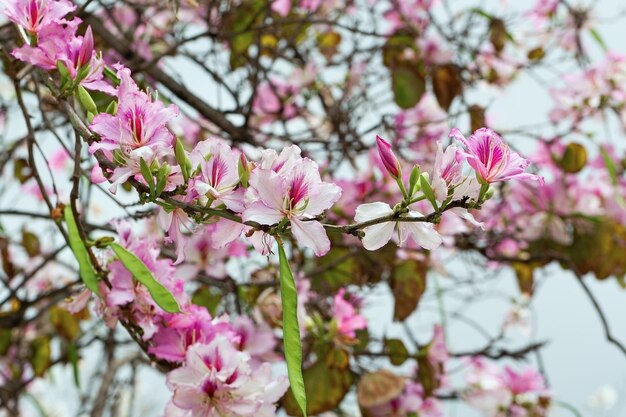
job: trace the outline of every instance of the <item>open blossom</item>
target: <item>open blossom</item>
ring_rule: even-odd
[[[442,202],[448,198],[449,190],[454,190],[467,179],[462,174],[463,166],[457,157],[458,149],[453,145],[448,146],[444,152],[440,142],[438,141],[436,157],[431,177],[432,188],[438,201]],[[454,193],[453,201],[455,199],[457,193]]]
[[[222,204],[228,208],[236,212],[242,212],[244,207],[243,202],[243,197],[244,190],[238,187],[240,181],[240,177],[238,169],[239,157],[239,153],[234,151],[222,141],[208,139],[199,143],[199,145],[207,141],[208,147],[205,151],[205,155],[200,162],[200,174],[194,178],[192,187],[199,197],[200,203],[213,205],[213,203]]]
[[[530,163],[527,159],[522,158],[518,153],[512,152],[508,146],[500,136],[492,130],[487,128],[481,128],[477,130],[467,139],[462,135],[459,129],[455,128],[450,132],[450,136],[460,141],[465,147],[466,151],[460,151],[460,155],[466,158],[469,164],[476,172],[480,180],[486,183],[505,181],[512,179],[527,180],[537,180],[543,182],[542,178],[536,175],[525,172]]]
[[[269,82],[265,82],[258,86],[252,106],[253,109],[254,119],[258,124],[263,125],[278,120],[290,120],[297,116],[299,107],[293,100],[300,92],[300,88],[298,85],[289,83],[279,79],[274,79]]]
[[[547,414],[547,408],[549,404],[549,396],[542,374],[531,368],[527,368],[521,371],[516,371],[507,366],[502,370],[493,363],[478,357],[469,359],[469,366],[466,376],[468,386],[463,396],[466,402],[476,408],[489,417],[522,416],[543,416]]]
[[[149,164],[154,160],[159,161],[167,155],[173,155],[173,136],[166,126],[167,122],[178,114],[178,108],[173,104],[166,107],[160,101],[154,101],[145,93],[140,91],[130,75],[129,69],[119,66],[117,74],[121,81],[118,90],[119,107],[116,115],[101,113],[94,117],[90,127],[95,132],[100,135],[100,140],[90,145],[89,150],[92,154],[101,150],[108,158],[121,164],[110,179],[113,183],[111,191],[115,192],[116,185],[122,183],[135,174],[139,180],[143,180],[140,168],[140,162],[142,158]],[[182,182],[182,176],[173,168],[172,175],[165,189],[171,189]]]
[[[172,362],[180,362],[184,361],[186,353],[189,347],[197,343],[208,344],[217,336],[225,337],[234,342],[238,339],[230,324],[227,316],[212,318],[210,314],[206,308],[191,304],[183,307],[182,313],[166,315],[160,323],[151,341],[149,352],[159,358]]]
[[[201,270],[208,276],[212,278],[222,279],[227,276],[226,265],[229,259],[236,257],[244,257],[248,255],[247,246],[244,241],[236,240],[224,245],[223,238],[223,231],[218,222],[195,228],[193,233],[185,246],[184,255],[185,262],[178,267],[178,275],[188,280],[193,280]]]
[[[262,360],[267,361],[274,358],[273,351],[277,342],[274,334],[270,327],[266,324],[256,324],[248,316],[238,316],[232,320],[231,324],[236,336],[236,341],[235,346],[251,355],[252,359],[251,366],[255,368],[260,365]]]
[[[68,23],[64,18],[69,12],[75,11],[76,7],[70,0],[15,0],[5,2],[4,14],[13,22],[21,26],[31,34],[36,34],[43,28],[52,23]]]
[[[346,301],[344,297],[345,295],[345,289],[341,288],[334,298],[333,303],[333,316],[337,323],[337,330],[339,334],[351,338],[356,338],[355,330],[365,329],[367,327],[367,323],[364,317],[356,312],[355,306],[350,301]]]
[[[366,227],[362,230],[365,234],[362,240],[363,246],[369,250],[375,250],[384,246],[392,237],[397,229],[397,237],[398,243],[401,247],[410,239],[420,246],[426,249],[431,250],[435,249],[441,245],[442,239],[434,228],[433,224],[427,222],[417,221],[389,221]],[[355,221],[359,223],[376,219],[382,217],[392,215],[395,211],[386,203],[378,202],[359,205],[356,210]],[[412,210],[400,217],[413,218],[419,218],[423,217],[421,213]]]
[[[148,147],[155,151],[161,147],[172,148],[173,135],[166,127],[167,122],[179,113],[178,108],[173,104],[166,107],[159,101],[153,101],[149,95],[140,91],[131,77],[129,68],[118,67],[117,75],[120,79],[120,85],[118,89],[118,110],[116,116],[106,113],[102,113],[95,116],[90,126],[92,130],[100,135],[101,140],[93,143],[90,147],[90,152],[94,153],[98,150],[103,150],[109,157],[114,150],[119,150],[127,157],[132,151],[144,147]]]
[[[216,417],[227,416],[256,417],[270,417],[275,415],[275,403],[282,397],[288,386],[286,377],[272,378],[270,365],[266,363],[254,370],[250,367],[250,354],[238,351],[228,339],[222,336],[217,336],[208,344],[195,344],[187,350],[185,365],[170,372],[167,377],[167,384],[174,393],[166,413],[194,417]]]
[[[36,47],[26,44],[12,51],[12,55],[17,59],[46,70],[51,70],[56,68],[57,62],[61,56],[61,52],[65,50],[74,36],[76,26],[72,24],[64,26],[58,23],[50,23],[41,30],[40,37]]]
[[[249,197],[255,201],[248,205],[243,214],[243,220],[257,222],[264,225],[276,225],[286,218],[290,223],[292,232],[299,244],[305,247],[312,248],[318,257],[330,251],[330,242],[322,224],[314,219],[324,211],[332,206],[341,196],[341,189],[336,185],[321,181],[317,164],[308,158],[303,158],[291,169],[287,170],[282,166],[276,166],[271,169],[256,169],[251,173]]]

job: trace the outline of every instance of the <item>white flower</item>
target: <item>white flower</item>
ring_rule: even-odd
[[[392,237],[397,225],[397,239],[400,246],[404,245],[410,236],[419,246],[429,250],[433,250],[441,245],[442,239],[434,228],[433,224],[426,222],[400,222],[392,221],[365,227],[363,230],[365,234],[362,240],[363,246],[369,250],[375,250],[380,248],[386,244]],[[359,205],[356,210],[355,221],[360,223],[393,214],[393,210],[388,204],[380,202]],[[408,218],[417,218],[422,217],[422,214],[416,211],[411,211],[401,216]]]

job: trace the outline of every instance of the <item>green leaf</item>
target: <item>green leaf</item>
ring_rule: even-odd
[[[67,205],[64,209],[64,217],[68,231],[69,244],[79,264],[79,272],[82,280],[88,289],[97,294],[99,294],[98,285],[98,278],[91,262],[88,251],[83,241],[80,236],[78,229],[72,210],[71,206]]]
[[[610,156],[606,150],[603,146],[600,146],[600,152],[609,174],[613,185],[617,185],[618,181],[617,174],[617,169],[613,161]]]
[[[307,403],[305,387],[302,371],[302,349],[300,335],[300,329],[297,314],[297,291],[294,279],[282,242],[278,241],[278,246],[280,269],[280,278],[281,298],[283,310],[283,338],[285,357],[287,365],[290,387],[297,404],[305,417],[307,414]]]
[[[593,38],[605,53],[606,52],[608,51],[608,47],[601,36],[600,35],[596,30],[595,28],[591,28],[590,27],[589,32]]]
[[[9,348],[11,347],[12,341],[12,334],[11,329],[2,328],[4,329],[0,329],[0,356],[5,356],[8,352]]]
[[[419,69],[416,64],[415,67],[405,66],[399,67],[394,69],[391,74],[392,80],[392,87],[396,104],[400,107],[404,109],[412,108],[418,103],[425,91],[425,79],[420,73]]]
[[[385,353],[389,354],[389,359],[392,365],[399,366],[403,364],[409,357],[409,353],[403,342],[399,339],[386,339],[384,342],[384,347]]]
[[[39,377],[43,376],[45,372],[51,365],[51,357],[50,338],[47,336],[38,336],[32,341],[31,348],[31,356],[29,357],[29,361],[33,368],[34,374]]]
[[[155,279],[151,272],[141,260],[122,246],[113,242],[110,246],[115,254],[122,263],[134,277],[138,281],[146,287],[150,293],[154,301],[165,311],[171,313],[176,313],[181,311],[177,301],[167,288]]]
[[[586,150],[584,146],[580,144],[571,142],[567,145],[564,153],[560,161],[557,161],[557,164],[567,173],[577,173],[582,170],[585,166],[587,161],[587,154]]]
[[[222,294],[216,290],[209,287],[202,287],[195,291],[192,297],[191,302],[196,305],[200,306],[204,306],[210,312],[211,316],[215,316],[217,312],[217,309],[222,298]]]
[[[306,390],[309,400],[307,403],[307,412],[311,415],[316,415],[336,409],[352,386],[353,382],[353,376],[349,369],[338,367],[329,360],[332,356],[339,356],[343,353],[345,364],[349,364],[349,360],[345,352],[335,350],[330,352],[326,359],[322,358],[303,372],[306,377]],[[291,389],[285,395],[283,403],[286,412],[290,415],[301,416],[302,412],[295,400]]]
[[[55,329],[57,334],[70,342],[76,339],[80,332],[79,318],[60,306],[55,306],[50,309],[49,314],[50,322]]]
[[[68,359],[72,367],[74,380],[76,387],[80,387],[78,364],[79,356],[77,347],[75,343],[71,343],[67,345],[67,353]]]
[[[40,242],[37,236],[31,232],[30,232],[23,228],[22,233],[22,245],[29,256],[32,257],[37,256],[40,252]]]
[[[408,260],[394,267],[390,279],[390,286],[395,299],[394,310],[394,320],[400,321],[404,320],[413,313],[417,307],[420,300],[426,289],[426,272],[429,268],[425,263],[415,260]]]
[[[438,206],[436,200],[435,195],[429,182],[428,178],[423,174],[420,177],[420,184],[422,191],[435,210],[438,210]]]

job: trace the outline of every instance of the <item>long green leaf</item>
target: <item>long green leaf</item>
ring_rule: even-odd
[[[79,273],[82,280],[88,289],[97,294],[99,294],[98,285],[98,278],[91,262],[89,254],[85,245],[80,236],[76,222],[71,208],[68,204],[64,209],[64,217],[67,227],[70,246],[79,264]]]
[[[138,281],[147,288],[156,304],[165,311],[171,313],[176,313],[181,311],[177,301],[167,288],[155,279],[151,272],[142,261],[133,254],[123,247],[116,243],[111,243],[110,245],[113,251],[125,267],[134,277]]]
[[[68,359],[72,367],[74,380],[76,387],[80,388],[80,382],[78,365],[79,357],[78,349],[75,343],[70,343],[67,347],[67,353]]]
[[[611,179],[613,185],[617,185],[618,181],[617,173],[617,169],[611,157],[607,151],[603,146],[600,146],[599,149],[603,160],[606,166]]]
[[[304,416],[306,417],[307,413],[307,405],[303,374],[302,373],[302,349],[300,335],[300,329],[297,314],[297,291],[294,279],[282,242],[279,241],[278,248],[280,268],[280,279],[281,297],[283,312],[283,338],[285,357],[288,370],[288,374],[291,390]]]
[[[590,27],[589,31],[591,35],[596,42],[604,52],[608,52],[608,47],[599,33],[596,29]]]

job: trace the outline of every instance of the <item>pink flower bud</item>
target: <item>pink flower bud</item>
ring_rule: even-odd
[[[392,150],[391,145],[386,140],[381,137],[377,135],[376,139],[378,151],[383,164],[389,173],[392,177],[398,179],[401,175],[401,170],[399,162]]]
[[[91,59],[93,54],[94,42],[92,31],[90,25],[86,31],[84,36],[82,40],[82,44],[79,50],[77,61],[77,69],[88,63]]]

